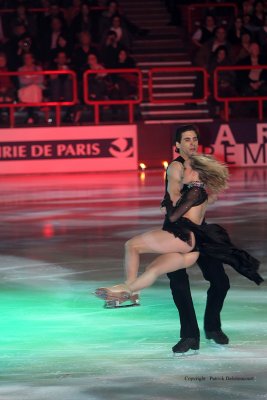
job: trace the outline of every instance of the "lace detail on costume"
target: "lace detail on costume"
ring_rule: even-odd
[[[205,188],[205,184],[199,181],[193,181],[187,184],[186,185],[188,189],[194,187],[196,187]]]

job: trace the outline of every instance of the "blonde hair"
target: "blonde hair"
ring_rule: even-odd
[[[205,184],[210,191],[214,193],[218,193],[224,190],[228,187],[229,174],[228,167],[223,163],[215,159],[213,156],[204,154],[196,154],[189,157],[191,167],[194,171],[198,172],[199,180]]]

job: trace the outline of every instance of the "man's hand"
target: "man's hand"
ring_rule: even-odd
[[[160,209],[161,213],[165,215],[166,215],[167,211],[166,207],[162,207],[161,205]]]

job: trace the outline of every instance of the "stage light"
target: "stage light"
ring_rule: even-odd
[[[162,164],[165,170],[168,168],[168,161],[163,161]]]
[[[145,181],[146,175],[144,171],[143,170],[140,174],[140,179],[143,183]]]
[[[143,172],[147,167],[144,163],[140,163],[139,166],[140,167]]]

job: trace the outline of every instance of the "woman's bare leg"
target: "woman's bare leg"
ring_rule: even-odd
[[[192,246],[178,238],[174,237],[174,235],[168,232],[159,229],[142,234],[135,237],[126,242],[125,247],[125,265],[126,283],[129,284],[135,281],[137,277],[139,268],[140,260],[140,254],[151,253],[163,254],[172,253],[187,253],[192,250],[195,242],[193,234],[192,235]]]
[[[153,284],[160,275],[180,269],[189,267],[193,265],[197,260],[200,252],[191,252],[186,254],[174,253],[165,254],[158,257],[147,267],[146,271],[142,274],[133,282],[127,285],[131,292],[135,292],[140,290]]]

